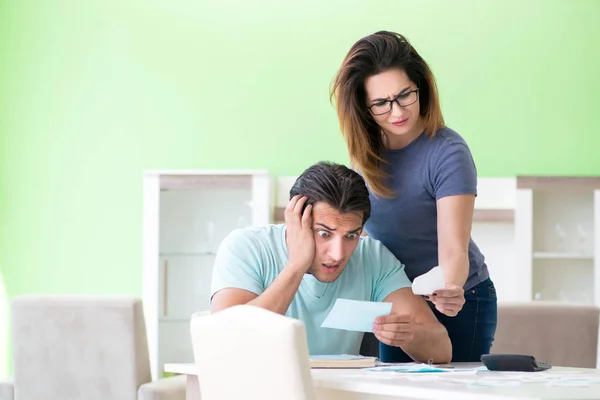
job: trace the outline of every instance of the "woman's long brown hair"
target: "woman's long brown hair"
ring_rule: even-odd
[[[381,130],[366,107],[366,99],[365,82],[368,77],[396,68],[404,70],[411,81],[415,83],[419,89],[420,113],[424,123],[424,133],[431,138],[444,124],[435,79],[428,65],[421,57],[404,36],[393,32],[381,31],[362,38],[351,47],[335,77],[330,94],[330,100],[335,100],[335,104],[341,131],[345,139],[352,164],[363,176],[373,194],[385,197],[392,197],[396,194],[385,184],[386,176],[382,166],[385,162],[382,156],[384,145]]]

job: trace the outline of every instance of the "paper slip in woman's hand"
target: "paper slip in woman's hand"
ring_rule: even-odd
[[[415,278],[412,284],[412,289],[414,294],[421,295],[428,295],[432,294],[435,290],[444,289],[446,288],[446,284],[444,278],[442,269],[438,265],[426,273],[422,275]]]
[[[462,287],[450,283],[446,285],[446,289],[439,289],[434,292],[432,297],[428,297],[428,300],[435,304],[435,308],[440,312],[450,317],[456,316],[465,303],[464,290]]]

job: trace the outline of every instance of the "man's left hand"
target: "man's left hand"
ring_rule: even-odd
[[[464,289],[457,285],[446,283],[446,289],[438,290],[434,291],[432,295],[427,296],[427,300],[431,301],[439,312],[451,317],[456,316],[463,306],[465,302],[464,293]]]
[[[373,325],[373,332],[379,341],[391,346],[400,347],[412,341],[418,329],[418,326],[409,315],[392,314],[389,315],[377,317]]]

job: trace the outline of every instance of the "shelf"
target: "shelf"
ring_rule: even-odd
[[[252,189],[252,175],[226,175],[221,175],[160,175],[160,188],[162,191],[169,190],[208,190],[231,189]]]
[[[583,253],[573,252],[533,252],[533,259],[566,259],[573,260],[577,259],[582,260],[591,260],[594,258],[593,255]]]
[[[514,216],[515,212],[514,209],[481,209],[475,208],[473,215],[473,222],[514,222]]]
[[[517,176],[517,188],[520,189],[547,190],[553,190],[562,191],[576,189],[593,190],[600,189],[600,177],[596,176],[579,176],[575,177],[561,176]]]
[[[543,294],[540,294],[542,297],[537,298],[535,293],[530,301],[537,302],[561,302],[564,304],[587,305],[595,305],[593,300],[593,296],[587,294],[583,294],[583,296],[576,297],[572,297],[568,294],[560,295],[556,295],[544,297]]]
[[[161,317],[159,318],[159,322],[176,323],[189,323],[191,320],[191,316],[187,318],[181,317]]]
[[[475,208],[473,215],[473,222],[514,222],[514,209],[479,209]],[[284,223],[285,221],[284,215],[285,207],[275,207],[273,215],[273,221],[276,223]]]
[[[167,252],[163,253],[159,253],[159,257],[205,257],[216,256],[216,252]]]

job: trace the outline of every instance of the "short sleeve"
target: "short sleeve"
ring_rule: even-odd
[[[447,143],[432,161],[432,186],[435,199],[438,200],[444,197],[465,194],[477,194],[477,174],[475,164],[471,152],[465,143]]]
[[[215,293],[224,288],[234,288],[243,289],[259,295],[265,290],[264,285],[264,277],[262,272],[263,264],[261,254],[261,245],[254,232],[247,230],[239,229],[232,232],[223,240],[218,249],[213,268],[212,282],[211,287],[211,301]]]
[[[411,287],[411,283],[406,274],[404,269],[404,265],[380,242],[370,238],[369,249],[369,255],[370,261],[369,265],[364,266],[368,268],[372,268],[373,274],[372,278],[373,280],[371,301],[381,302],[391,293],[399,289],[407,287]]]

